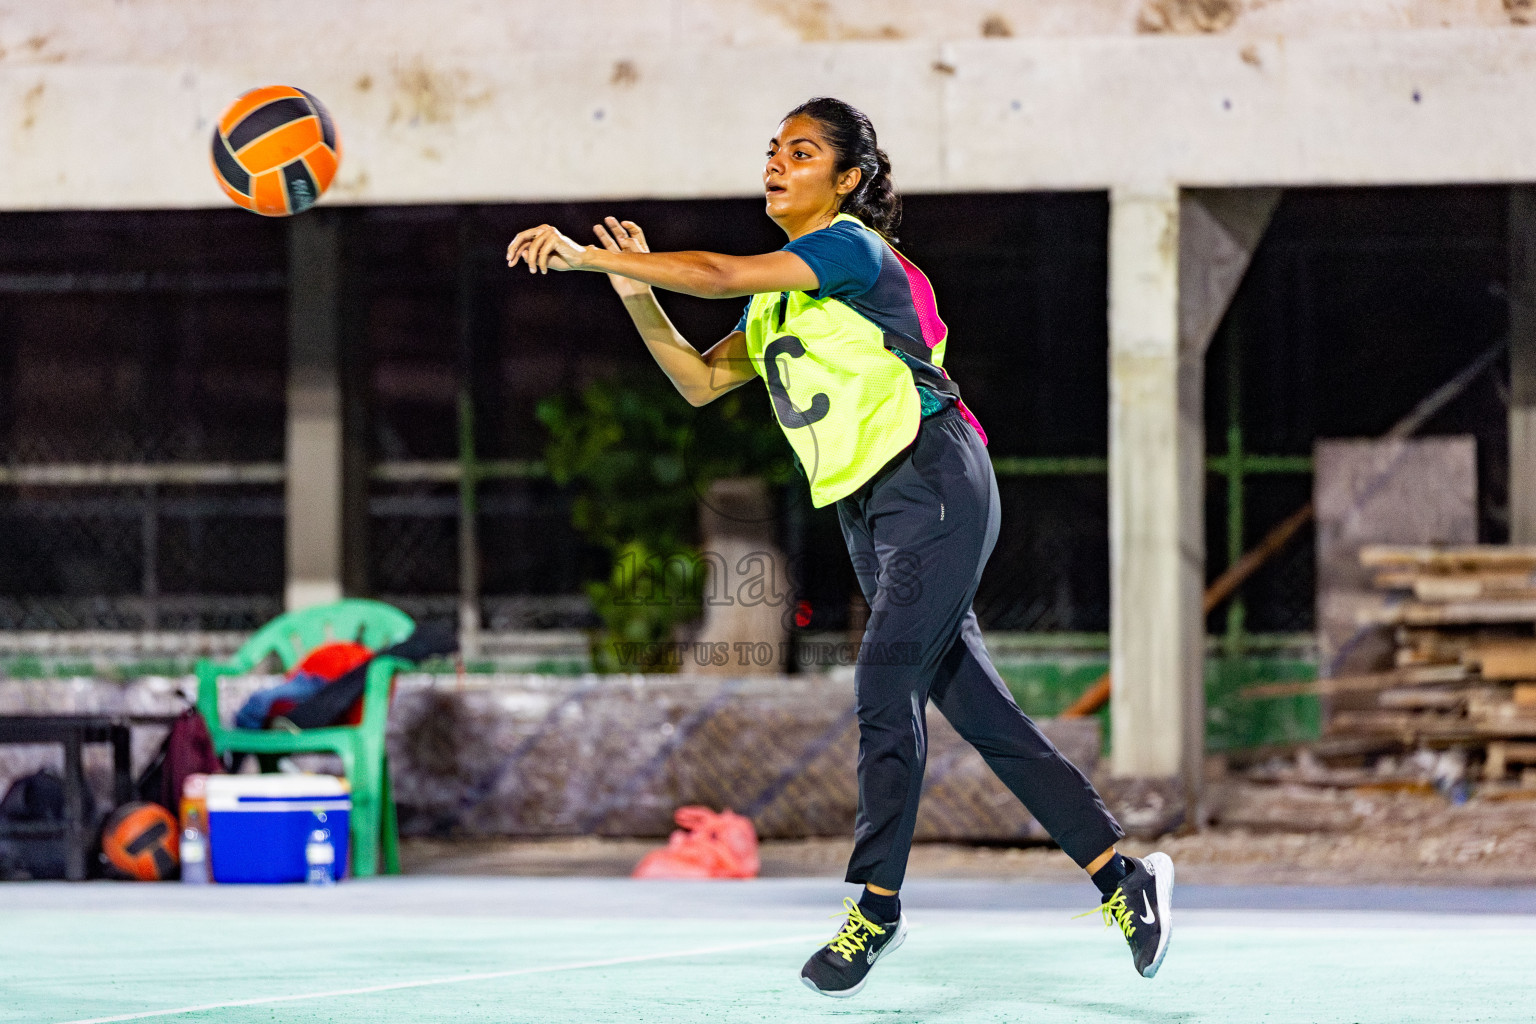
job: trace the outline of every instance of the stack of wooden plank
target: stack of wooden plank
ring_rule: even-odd
[[[1368,623],[1414,627],[1475,626],[1536,623],[1536,546],[1504,546],[1485,545],[1453,548],[1368,546],[1360,551],[1361,566],[1374,573],[1374,584],[1377,588],[1403,597],[1364,617]]]
[[[1449,548],[1370,546],[1361,550],[1360,561],[1385,599],[1381,606],[1360,612],[1360,625],[1390,628],[1395,641],[1394,666],[1381,672],[1322,681],[1318,687],[1329,710],[1329,736],[1389,739],[1407,748],[1461,749],[1480,762],[1484,783],[1509,784],[1514,777],[1526,788],[1536,788],[1536,546],[1477,546]]]

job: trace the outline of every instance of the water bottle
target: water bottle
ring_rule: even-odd
[[[199,815],[195,811],[188,815],[186,827],[183,831],[180,841],[181,882],[193,884],[207,884],[210,880],[206,838]]]
[[[307,882],[312,885],[328,886],[335,884],[335,850],[330,840],[329,829],[317,828],[310,833],[305,849],[305,856],[307,867]]]

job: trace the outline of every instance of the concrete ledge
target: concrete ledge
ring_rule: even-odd
[[[1516,27],[1468,27],[1426,31],[1338,32],[1322,36],[1089,36],[960,42],[858,41],[736,47],[664,41],[620,48],[521,46],[489,54],[430,49],[404,62],[396,49],[309,53],[290,47],[276,63],[205,42],[166,62],[70,58],[0,67],[0,110],[7,118],[8,173],[0,182],[0,208],[11,210],[224,207],[205,156],[212,124],[227,104],[257,83],[294,80],[323,99],[337,121],[345,156],[327,202],[370,204],[722,197],[755,195],[763,141],[784,111],[812,94],[840,95],[871,113],[904,190],[919,192],[1099,189],[1134,181],[1210,186],[1527,182],[1536,178],[1536,123],[1527,114],[1536,95],[1536,34]],[[676,159],[674,139],[707,140]],[[250,32],[224,30],[206,38],[244,41]]]
[[[848,835],[857,805],[855,766],[857,747],[851,670],[824,675],[724,679],[682,676],[579,677],[509,677],[474,690],[413,689],[400,695],[391,746],[403,827],[407,832],[523,836],[583,835],[660,836],[671,830],[671,810],[689,802],[731,808],[752,818],[764,838]],[[1041,840],[1045,834],[940,715],[930,712],[928,771],[916,836],[923,840]],[[1100,743],[1096,720],[1046,722],[1047,734],[1087,772],[1094,770]]]
[[[389,744],[403,831],[409,834],[504,836],[664,836],[672,829],[671,811],[688,802],[728,807],[752,817],[763,837],[850,836],[857,804],[856,771],[857,737],[850,669],[821,675],[729,679],[683,676],[403,675],[391,715]],[[916,838],[926,841],[1037,841],[1049,838],[939,714],[930,711],[928,769]],[[151,677],[122,684],[91,679],[0,680],[0,714],[87,711],[175,712],[196,685],[190,677]],[[1091,775],[1097,763],[1100,740],[1097,720],[1045,721],[1041,726],[1067,756]],[[0,786],[43,765],[60,766],[56,748],[3,746],[0,750]],[[227,720],[251,691],[275,683],[275,676],[223,680],[220,707]],[[87,750],[86,765],[94,787],[103,799],[109,790],[109,755],[104,748]],[[134,732],[134,766],[146,763],[163,738],[163,730],[147,728]]]

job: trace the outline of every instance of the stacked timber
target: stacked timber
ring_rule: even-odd
[[[1510,624],[1529,626],[1536,621],[1536,546],[1401,547],[1380,545],[1363,547],[1360,554],[1361,566],[1374,573],[1375,588],[1401,595],[1401,599],[1366,615],[1364,623],[1419,628],[1500,626]],[[1465,639],[1451,633],[1453,641]]]
[[[1321,681],[1317,688],[1327,697],[1329,737],[1396,743],[1406,749],[1457,750],[1479,765],[1485,785],[1536,788],[1536,546],[1477,546],[1453,547],[1369,546],[1360,550],[1360,564],[1373,575],[1373,586],[1389,598],[1382,606],[1360,612],[1360,626],[1390,628],[1395,642],[1392,667],[1382,672]]]

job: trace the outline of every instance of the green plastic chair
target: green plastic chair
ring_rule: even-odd
[[[414,631],[414,621],[399,609],[378,601],[350,599],[282,614],[255,633],[227,663],[217,664],[204,659],[197,664],[198,707],[207,724],[217,753],[238,752],[274,756],[305,752],[333,752],[341,758],[351,789],[350,839],[354,877],[376,876],[381,844],[386,874],[399,874],[398,829],[385,746],[388,707],[394,674],[411,663],[394,657],[378,657],[368,664],[361,725],[286,731],[223,728],[218,710],[218,682],[221,677],[250,674],[266,657],[276,654],[285,670],[292,670],[309,653],[327,642],[354,641],[374,651],[402,641]]]

